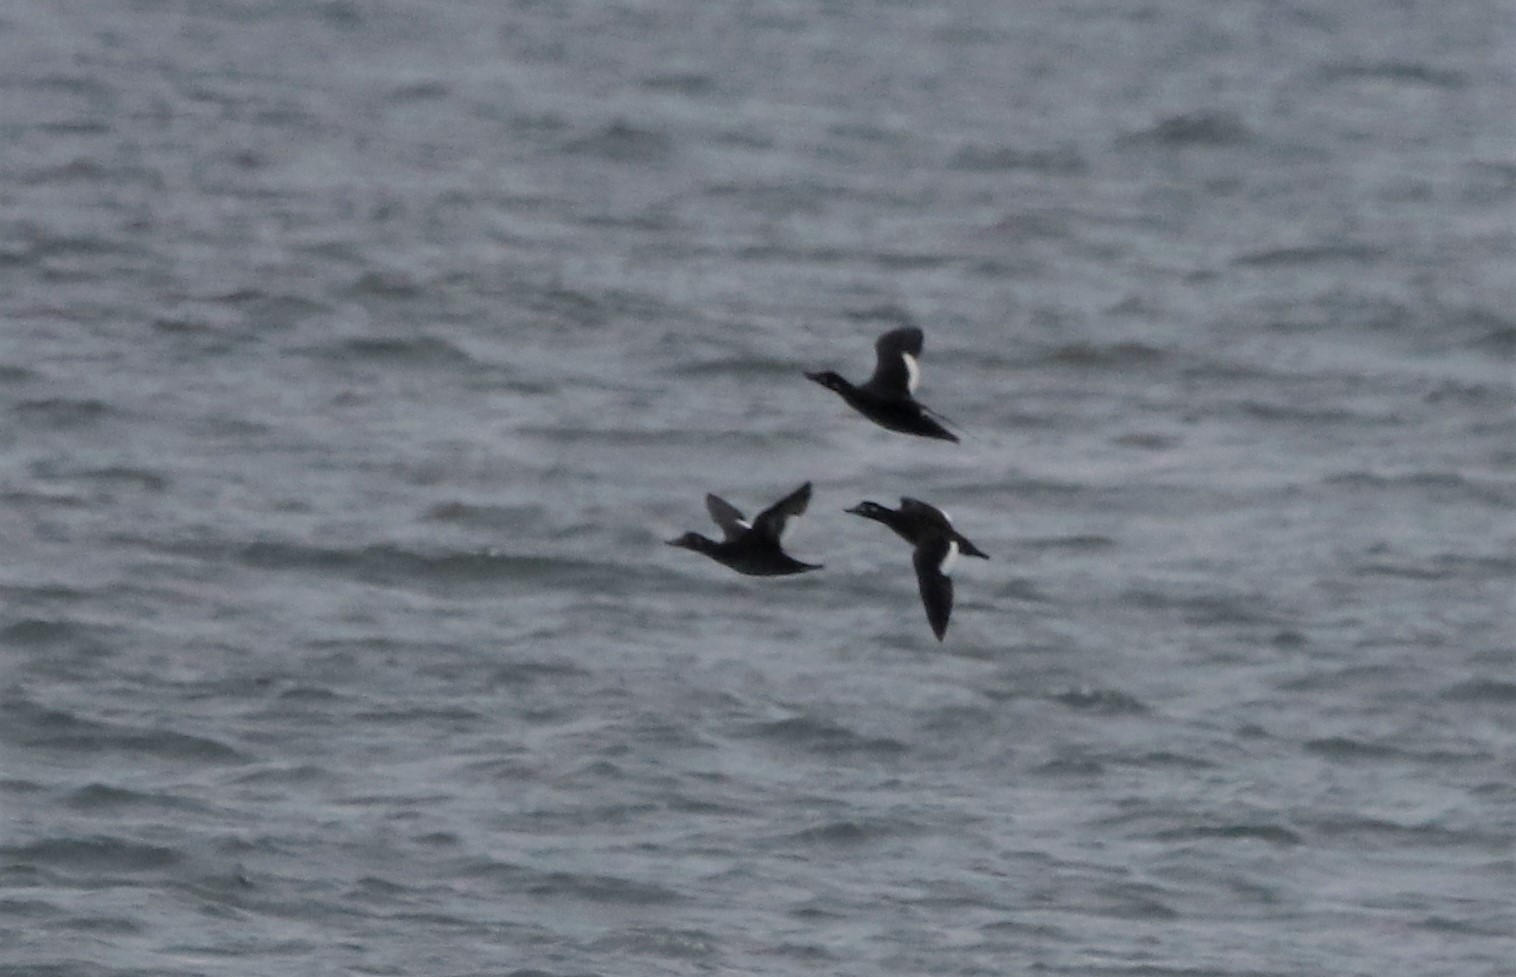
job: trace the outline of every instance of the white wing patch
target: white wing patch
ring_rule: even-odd
[[[946,552],[939,566],[939,572],[945,575],[949,574],[952,567],[956,562],[959,555],[959,545],[956,540],[949,540]]]
[[[914,393],[919,383],[920,377],[920,368],[916,358],[909,353],[903,352],[901,354],[907,373],[907,389],[908,393]]]

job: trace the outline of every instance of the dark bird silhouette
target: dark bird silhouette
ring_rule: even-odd
[[[785,498],[761,512],[749,523],[740,510],[714,494],[706,495],[706,504],[711,517],[724,532],[724,539],[716,541],[694,532],[688,532],[673,540],[668,540],[669,545],[701,553],[743,574],[759,576],[788,575],[819,569],[822,565],[805,563],[791,557],[783,551],[781,541],[791,521],[805,512],[811,497],[812,485],[809,481]]]
[[[872,501],[864,501],[844,511],[883,523],[914,547],[913,558],[920,593],[930,626],[939,641],[945,636],[953,604],[954,590],[949,573],[958,556],[962,554],[988,559],[988,555],[954,528],[945,513],[930,505],[911,498],[902,498],[900,508],[895,511]]]
[[[893,431],[956,442],[960,439],[940,423],[935,414],[913,397],[920,377],[919,363],[924,337],[920,328],[904,327],[887,332],[878,339],[875,345],[877,360],[873,374],[865,383],[855,386],[834,371],[806,372],[808,378],[837,393],[854,409],[879,425]]]

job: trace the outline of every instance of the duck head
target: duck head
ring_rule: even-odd
[[[889,518],[894,515],[893,511],[875,502],[866,500],[850,508],[843,510],[848,513],[883,522],[888,522]]]
[[[714,542],[698,533],[692,532],[687,532],[676,538],[666,541],[666,545],[698,552],[702,552]]]
[[[819,372],[806,372],[805,377],[831,390],[838,392],[844,392],[852,389],[852,385],[837,373],[833,371],[823,371]]]

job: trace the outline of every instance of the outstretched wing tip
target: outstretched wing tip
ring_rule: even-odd
[[[943,640],[950,618],[954,600],[954,588],[951,578],[942,570],[945,564],[950,565],[950,540],[943,539],[935,544],[924,545],[918,548],[913,556],[920,594],[929,623],[938,641]]]

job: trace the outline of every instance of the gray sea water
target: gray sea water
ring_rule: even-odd
[[[850,0],[11,0],[0,15],[0,969],[18,975],[1229,975],[1513,975],[1516,955],[1516,17],[1506,0],[943,0],[921,3]],[[902,323],[926,330],[921,398],[958,424],[961,446],[910,438],[872,427],[801,371],[869,372],[875,336]],[[754,512],[808,479],[816,499],[788,546],[825,570],[788,579],[747,579],[662,541],[708,525],[706,491]],[[956,617],[940,646],[926,627],[904,543],[843,508],[908,495],[943,506],[992,559],[959,562]]]

